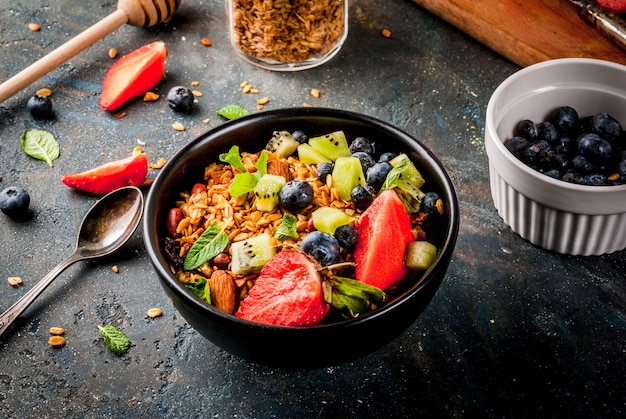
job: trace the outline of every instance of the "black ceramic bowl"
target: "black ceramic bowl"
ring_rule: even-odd
[[[148,253],[164,289],[186,321],[208,340],[230,353],[254,362],[281,367],[304,368],[334,365],[361,357],[389,343],[411,325],[425,309],[438,289],[449,265],[458,234],[459,214],[457,198],[451,181],[438,159],[418,141],[400,130],[371,117],[341,110],[313,108],[293,108],[257,113],[230,121],[202,135],[184,147],[162,169],[152,185],[146,200],[144,216],[144,239]],[[225,152],[234,144],[239,145],[241,151],[259,152],[275,130],[303,131],[311,136],[324,134],[340,129],[344,131],[349,140],[361,135],[373,140],[387,151],[406,152],[417,166],[427,182],[423,189],[438,192],[445,202],[447,214],[436,230],[429,233],[440,252],[435,262],[424,274],[419,283],[410,287],[383,307],[359,318],[302,328],[265,325],[246,321],[221,312],[197,298],[181,284],[171,272],[163,248],[163,241],[166,235],[166,220],[168,212],[178,198],[181,191],[190,190],[193,184],[202,179],[205,166],[217,160],[219,154]]]

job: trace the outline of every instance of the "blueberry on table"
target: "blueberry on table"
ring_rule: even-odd
[[[177,112],[185,113],[189,113],[193,109],[194,101],[194,96],[192,92],[189,88],[182,86],[177,86],[170,89],[167,94],[166,99],[170,108]]]
[[[27,109],[32,116],[37,119],[48,119],[52,118],[53,114],[52,109],[52,103],[51,99],[47,96],[39,95],[35,95],[28,99],[27,105]]]
[[[335,263],[339,260],[340,252],[340,246],[338,240],[333,236],[327,233],[319,231],[313,231],[305,236],[300,244],[303,251],[311,256],[322,266],[327,266]]]
[[[24,188],[17,186],[10,186],[2,191],[0,194],[0,210],[7,215],[13,218],[20,218],[26,216],[30,203],[30,197],[28,193]]]

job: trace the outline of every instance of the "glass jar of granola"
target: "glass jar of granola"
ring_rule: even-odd
[[[266,69],[281,71],[303,70],[317,66],[331,59],[340,49],[347,36],[348,28],[348,0],[226,0],[231,41],[237,53],[249,62]]]

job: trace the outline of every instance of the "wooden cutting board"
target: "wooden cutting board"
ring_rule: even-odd
[[[597,58],[626,64],[626,52],[580,18],[576,7],[566,0],[413,0],[414,2],[450,23],[477,40],[522,67],[550,59],[580,57]]]

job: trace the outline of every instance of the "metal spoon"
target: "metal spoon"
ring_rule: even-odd
[[[54,268],[27,293],[10,308],[0,316],[0,336],[13,322],[44,290],[56,277],[68,267],[78,261],[106,256],[116,251],[132,236],[140,221],[143,210],[143,195],[137,187],[124,187],[110,193],[98,200],[85,216],[81,224],[75,250],[70,256]]]

